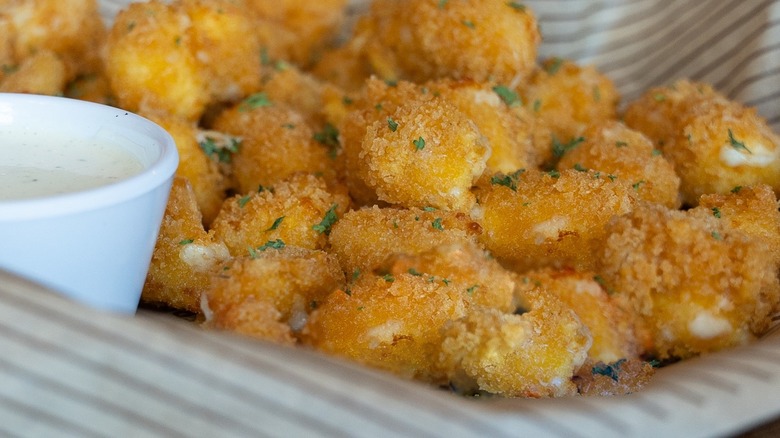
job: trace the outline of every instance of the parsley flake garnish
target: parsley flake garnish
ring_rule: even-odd
[[[586,172],[587,170],[588,169],[584,167],[579,163],[574,163],[576,164],[572,167],[576,170],[580,172]]]
[[[658,102],[661,102],[665,100],[666,98],[667,97],[663,94],[661,93],[657,93],[653,95],[653,99]]]
[[[731,145],[734,149],[740,150],[744,150],[751,154],[753,153],[748,149],[744,143],[745,142],[741,142],[734,138],[733,133],[731,129],[728,129],[728,133],[729,141]]]
[[[387,120],[388,126],[391,131],[394,132],[396,131],[398,127],[398,123],[393,120],[392,118],[388,117]]]
[[[179,240],[179,245],[186,245],[190,244],[194,242],[194,239],[188,238],[189,239],[184,239],[180,241]]]
[[[322,144],[328,148],[328,156],[333,159],[336,157],[340,148],[339,135],[338,128],[327,122],[322,131],[316,132],[313,136],[314,140]]]
[[[713,216],[717,218],[721,218],[721,212],[719,208],[718,207],[714,207],[710,210],[712,210]]]
[[[448,0],[439,0],[438,4],[438,8],[442,9],[443,8],[445,7],[448,2]]]
[[[555,169],[553,169],[547,172],[547,174],[552,178],[556,179],[560,178],[561,175],[559,171]]]
[[[714,239],[719,241],[723,239],[721,234],[719,232],[715,231],[714,230],[711,234],[711,235]]]
[[[463,20],[462,23],[465,26],[471,29],[473,29],[475,28],[475,24],[472,21],[468,20]]]
[[[644,184],[645,184],[645,180],[641,180],[633,184],[632,185],[633,189],[638,191],[640,187]]]
[[[280,239],[269,241],[260,246],[255,249],[249,247],[249,253],[251,258],[253,259],[257,258],[258,252],[262,252],[268,249],[281,249],[286,246],[284,242]]]
[[[525,11],[526,9],[525,5],[515,1],[509,1],[506,5],[518,11]]]
[[[621,365],[625,362],[625,359],[621,359],[609,365],[607,364],[599,363],[592,368],[592,373],[602,375],[608,377],[617,382],[619,378],[619,373]]]
[[[504,186],[509,188],[513,191],[517,191],[517,184],[520,176],[526,169],[520,169],[508,175],[502,173],[498,173],[491,177],[491,184]]]
[[[432,223],[432,227],[437,230],[442,231],[444,230],[442,223],[442,218],[436,218]]]
[[[421,150],[424,149],[426,143],[423,137],[419,137],[418,139],[413,141],[413,143],[415,147],[417,150]]]
[[[423,274],[418,271],[414,268],[409,268],[407,272],[411,275],[416,276],[422,276]]]
[[[336,211],[338,204],[333,204],[325,214],[322,220],[319,224],[314,225],[312,228],[316,231],[321,234],[323,233],[327,235],[329,234],[332,226],[338,219]]]
[[[475,285],[477,284],[470,286],[466,291],[468,295],[472,295],[479,287],[479,285]]]
[[[544,64],[544,69],[548,74],[553,75],[558,72],[561,67],[563,64],[564,60],[561,58],[555,57],[549,62]]]
[[[203,140],[199,141],[199,146],[207,156],[215,156],[220,163],[230,163],[232,159],[232,154],[237,153],[242,141],[234,137],[230,137],[228,142],[220,145],[214,137],[206,136]]]
[[[239,198],[238,200],[238,204],[240,208],[242,208],[251,200],[252,196],[250,195],[246,195],[244,196]]]
[[[395,279],[393,275],[389,274],[385,274],[385,275],[381,277],[387,282],[391,283],[395,281]]]
[[[507,87],[503,85],[497,85],[491,89],[503,100],[505,104],[511,107],[521,105],[522,102],[517,93]]]
[[[285,218],[285,216],[281,216],[274,221],[270,228],[267,229],[266,232],[275,230],[280,226],[282,222]]]
[[[583,142],[585,141],[584,137],[579,137],[571,139],[568,143],[562,143],[553,135],[552,144],[552,150],[553,154],[556,158],[560,158],[564,155],[569,151],[579,146]]]
[[[731,193],[737,194],[738,193],[742,190],[742,186],[735,186],[735,187],[731,189]]]
[[[619,148],[626,147],[628,146],[628,143],[624,141],[617,141],[615,144],[615,146]]]
[[[239,106],[239,111],[245,112],[251,110],[262,107],[272,106],[272,103],[269,99],[266,93],[261,92],[251,95],[243,100]]]

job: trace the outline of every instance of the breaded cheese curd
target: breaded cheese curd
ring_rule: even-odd
[[[231,259],[228,249],[223,243],[215,240],[213,234],[205,230],[195,194],[188,180],[180,176],[175,176],[166,209],[152,256],[148,273],[142,292],[141,300],[146,303],[199,313],[201,296],[208,287],[211,275],[219,271],[222,265]]]
[[[654,148],[652,142],[642,133],[629,128],[619,121],[608,121],[601,124],[593,124],[583,132],[580,143],[568,149],[559,151],[560,159],[557,165],[558,170],[574,168],[581,171],[589,169],[616,176],[618,181],[632,186],[640,199],[661,204],[671,208],[678,208],[681,204],[679,189],[681,180],[676,174],[672,165],[664,158],[659,150]]]
[[[360,42],[374,72],[385,80],[407,79],[420,83],[431,79],[446,78],[492,81],[510,86],[523,79],[535,66],[537,49],[541,39],[535,16],[531,10],[516,3],[496,0],[411,1],[377,0],[372,3],[367,16],[361,19],[356,27],[354,37]]]
[[[477,221],[484,230],[479,239],[499,261],[519,272],[542,267],[570,267],[582,269],[592,269],[596,260],[592,255],[607,236],[604,226],[613,216],[623,214],[631,210],[637,202],[635,190],[631,186],[617,182],[615,176],[594,171],[581,172],[574,169],[546,172],[522,169],[510,174],[497,174],[481,179],[476,193],[479,205]]]
[[[623,300],[637,315],[638,341],[648,355],[660,359],[682,359],[747,343],[759,336],[769,327],[771,313],[777,308],[780,296],[776,264],[766,243],[728,226],[724,220],[715,216],[668,209],[656,204],[646,204],[609,223],[607,240],[599,257],[598,272],[616,299]]]
[[[758,115],[755,108],[748,108],[737,102],[729,100],[709,87],[683,82],[664,88],[652,89],[642,98],[631,104],[627,110],[625,119],[627,124],[640,130],[649,125],[647,135],[660,135],[653,139],[673,165],[681,180],[681,191],[684,203],[695,206],[701,195],[713,193],[726,194],[735,186],[746,186],[761,183],[770,185],[776,193],[780,191],[780,136],[772,132],[766,121]],[[661,124],[666,128],[653,128]]]
[[[293,344],[295,335],[304,327],[310,313],[334,290],[344,289],[345,279],[335,257],[322,251],[287,246],[280,248],[270,248],[237,258],[212,277],[211,283],[205,294],[204,309],[207,327],[233,331],[254,337],[273,341],[281,339],[285,344]]]

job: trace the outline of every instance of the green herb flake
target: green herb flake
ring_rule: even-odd
[[[711,235],[714,239],[719,241],[724,239],[722,237],[722,236],[719,232],[715,231],[714,230],[711,234]]]
[[[444,230],[444,228],[442,224],[442,218],[436,218],[432,223],[432,227],[437,230],[442,231]]]
[[[184,239],[180,241],[179,240],[179,245],[186,245],[190,244],[194,242],[194,239],[188,238],[189,239]]]
[[[285,218],[285,216],[281,216],[274,221],[270,228],[267,229],[266,232],[275,230],[280,226],[282,222]]]
[[[314,140],[327,147],[328,151],[328,155],[331,159],[335,159],[340,148],[339,135],[338,128],[327,122],[322,131],[316,132],[313,136]]]
[[[422,276],[423,274],[418,271],[414,268],[409,268],[408,271],[409,274],[415,276]]]
[[[388,126],[391,131],[394,132],[397,130],[398,126],[399,126],[397,122],[396,122],[390,117],[388,117],[387,120]]]
[[[608,174],[607,177],[611,180],[609,181],[614,182],[617,178],[617,176],[612,174]]]
[[[393,275],[391,274],[386,274],[381,277],[385,280],[385,281],[391,283],[395,281],[395,279]]]
[[[619,148],[627,147],[628,145],[628,143],[624,141],[617,141],[615,144],[616,147]]]
[[[712,210],[713,216],[717,218],[721,218],[722,217],[720,209],[718,207],[714,207],[710,210]]]
[[[426,143],[423,137],[419,137],[418,139],[413,141],[413,143],[417,151],[424,149]]]
[[[537,99],[533,102],[533,108],[532,108],[535,113],[538,113],[541,108],[541,100]]]
[[[592,367],[592,374],[596,374],[601,375],[608,377],[617,382],[619,379],[619,373],[621,365],[627,360],[621,359],[611,364],[606,364],[600,363]]]
[[[438,4],[438,8],[441,9],[442,9],[447,5],[448,1],[449,0],[439,0]]]
[[[350,104],[354,103],[353,99],[347,96],[344,96],[342,99],[343,104],[348,105],[352,105]]]
[[[329,234],[332,226],[338,219],[336,211],[338,204],[333,204],[325,214],[321,222],[311,227],[320,234]]]
[[[662,151],[658,149],[653,149],[651,153],[652,156],[658,156],[662,155]]]
[[[555,169],[553,169],[547,172],[547,174],[552,178],[556,179],[560,178],[561,175],[559,171]]]
[[[232,155],[237,152],[241,144],[241,140],[234,137],[230,137],[229,141],[221,145],[217,143],[217,140],[212,137],[207,136],[201,141],[198,142],[201,149],[207,156],[214,157],[221,163],[230,163],[232,160]]]
[[[357,280],[361,275],[361,270],[358,268],[354,270],[351,276],[351,279],[353,282]]]
[[[658,102],[662,102],[665,101],[666,97],[664,94],[660,93],[657,93],[653,95],[653,99]]]
[[[271,59],[267,47],[262,47],[260,51],[261,66],[262,65],[267,66],[271,65]]]
[[[427,206],[423,208],[424,211],[429,212],[437,211],[437,208],[429,206]]]
[[[549,62],[544,64],[544,69],[548,74],[553,75],[557,73],[563,65],[564,61],[562,58],[555,57]]]
[[[523,104],[517,93],[507,87],[503,85],[497,85],[491,89],[503,100],[505,104],[511,107],[517,106]]]
[[[463,20],[462,23],[465,26],[471,29],[475,29],[475,25],[473,21],[469,20]]]
[[[243,112],[252,110],[257,108],[264,107],[272,106],[272,103],[265,92],[261,92],[251,95],[242,101],[239,105],[239,111]]]
[[[526,169],[520,169],[510,174],[497,173],[491,177],[491,184],[504,186],[509,188],[513,191],[517,191],[517,185],[520,176]]]
[[[587,170],[588,169],[584,167],[579,163],[574,163],[576,164],[572,167],[576,170],[580,172],[586,172]]]
[[[748,149],[744,143],[739,141],[735,138],[731,129],[728,129],[728,135],[729,141],[731,145],[734,149],[740,150],[744,150],[751,154],[753,153]]]
[[[242,197],[238,198],[238,204],[240,208],[242,208],[251,200],[252,196],[251,193],[250,195],[246,195]]]
[[[473,295],[473,294],[479,287],[480,286],[475,284],[466,289],[467,294],[469,295]]]
[[[585,138],[580,136],[576,138],[571,139],[568,143],[562,143],[555,137],[553,137],[552,142],[552,150],[553,154],[556,158],[560,158],[564,155],[569,151],[574,149],[580,145],[581,143],[585,141]]]
[[[526,6],[518,2],[514,1],[509,1],[506,5],[517,11],[519,11],[523,12],[526,10]]]
[[[731,189],[731,193],[737,194],[738,193],[742,190],[742,186],[735,186],[735,187]]]
[[[638,191],[642,185],[646,183],[646,181],[645,180],[641,180],[633,184],[632,185],[633,189]]]
[[[275,239],[277,240],[273,240],[269,241],[258,247],[257,246],[257,251],[264,251],[268,249],[281,249],[285,247],[286,246],[282,239]]]

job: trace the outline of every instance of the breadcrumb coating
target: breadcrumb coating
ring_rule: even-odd
[[[441,348],[441,360],[455,389],[462,392],[479,390],[508,397],[556,397],[576,394],[577,389],[571,378],[586,359],[592,338],[575,313],[543,289],[533,289],[522,294],[527,312],[519,315],[488,308],[475,308],[461,319],[453,319],[447,323],[443,331],[444,337]]]
[[[684,203],[695,206],[702,194],[726,194],[736,186],[746,186],[761,183],[770,185],[776,193],[780,192],[780,136],[772,132],[765,119],[758,115],[755,108],[748,108],[719,94],[709,86],[682,81],[667,87],[661,87],[650,90],[627,109],[625,119],[628,125],[643,131],[656,142],[666,158],[672,162],[681,180],[681,191]]]
[[[481,231],[480,226],[463,214],[429,209],[420,209],[382,208],[375,206],[348,211],[333,227],[329,239],[329,250],[337,256],[342,267],[349,274],[356,272],[369,272],[383,263],[388,256],[395,253],[408,254],[417,254],[445,244],[476,242],[476,237]]]
[[[639,341],[646,353],[659,359],[684,358],[746,343],[753,340],[768,328],[771,313],[776,309],[780,296],[776,265],[766,244],[733,228],[716,216],[667,209],[656,204],[645,204],[624,216],[617,218],[608,225],[609,236],[599,257],[600,265],[598,270],[608,289],[614,291],[616,299],[623,300],[637,315]]]
[[[309,315],[333,290],[345,288],[345,277],[335,257],[322,251],[285,246],[280,249],[271,248],[255,252],[252,257],[239,257],[214,276],[206,294],[209,319],[205,323],[211,327],[233,331],[264,339],[273,340],[278,337],[279,324],[284,324],[290,340],[305,324]],[[255,318],[254,312],[267,311],[267,306],[259,303],[269,304],[276,312],[270,312],[274,317]]]
[[[356,25],[355,37],[364,43],[364,50],[374,71],[383,79],[392,80],[407,79],[419,82],[440,78],[471,79],[479,81],[490,80],[508,85],[513,84],[525,77],[535,64],[538,45],[541,39],[535,16],[531,10],[502,0],[453,0],[445,2],[427,1],[404,2],[393,0],[377,0],[372,3],[369,14]]]
[[[272,186],[226,199],[211,227],[217,240],[224,242],[234,256],[246,255],[262,247],[287,245],[313,249],[320,249],[326,246],[331,225],[342,217],[349,207],[350,202],[345,190],[337,187],[329,188],[322,178],[309,174],[297,174]]]
[[[613,216],[623,214],[631,210],[637,202],[635,190],[628,185],[617,182],[614,176],[592,171],[581,172],[573,169],[545,172],[536,170],[518,171],[508,175],[498,174],[483,178],[476,193],[479,205],[478,221],[484,230],[479,239],[499,261],[518,272],[544,267],[571,267],[581,269],[592,269],[596,261],[592,255],[607,236],[604,227]]]
[[[172,188],[151,261],[141,298],[142,302],[195,312],[199,312],[201,295],[209,286],[210,276],[221,268],[222,264],[231,258],[226,245],[213,239],[213,234],[204,229],[195,194],[186,178],[175,176]]]
[[[579,169],[589,169],[616,176],[618,181],[632,186],[640,199],[661,204],[671,208],[679,208],[681,204],[679,189],[681,180],[676,174],[673,167],[653,145],[651,141],[642,133],[631,129],[617,121],[608,121],[604,123],[592,125],[583,132],[581,141],[559,151],[560,159],[557,166],[559,170],[572,168]]]

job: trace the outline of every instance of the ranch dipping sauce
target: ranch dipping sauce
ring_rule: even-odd
[[[144,166],[138,159],[120,145],[101,139],[84,140],[75,138],[64,138],[60,135],[23,132],[8,132],[0,130],[0,200],[19,200],[75,192],[107,185],[141,172]]]

